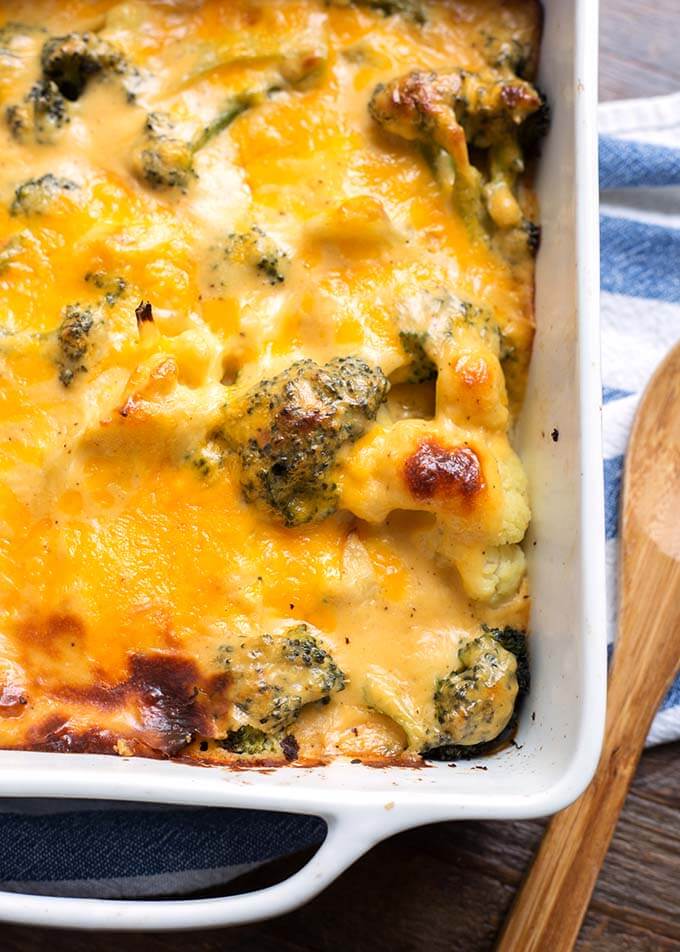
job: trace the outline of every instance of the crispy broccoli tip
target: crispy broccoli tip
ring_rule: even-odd
[[[422,751],[421,756],[427,760],[456,762],[457,761],[475,759],[488,756],[505,747],[512,739],[516,729],[517,717],[515,712],[507,725],[493,740],[466,745],[460,744],[445,744]]]
[[[296,362],[273,379],[261,381],[238,406],[229,408],[222,432],[226,440],[236,449],[241,461],[241,485],[244,497],[288,527],[327,517],[337,509],[338,491],[332,473],[338,452],[363,434],[387,396],[389,383],[380,369],[371,367],[356,357],[334,358],[322,367],[309,359]]]
[[[237,729],[231,731],[219,742],[221,747],[233,753],[253,756],[268,753],[276,753],[278,745],[275,737],[248,725],[245,725]]]
[[[546,136],[550,128],[551,120],[551,111],[550,106],[545,95],[539,88],[535,90],[539,100],[539,105],[524,121],[520,131],[520,135],[521,143],[525,149],[530,150],[536,147],[540,140]]]
[[[10,209],[10,215],[15,216],[25,216],[42,215],[49,212],[58,198],[64,195],[72,195],[79,190],[79,186],[69,179],[59,178],[49,173],[37,179],[31,179],[19,186],[16,190]]]
[[[260,757],[264,756],[277,757],[283,756],[286,761],[290,762],[296,760],[299,753],[299,745],[294,735],[289,733],[269,734],[245,724],[238,729],[230,731],[227,736],[218,742],[221,747],[229,752],[249,757]]]
[[[282,634],[267,635],[222,647],[218,660],[233,677],[231,699],[240,712],[258,732],[269,734],[279,732],[288,727],[297,717],[304,706],[310,703],[327,700],[331,695],[344,689],[347,680],[329,653],[312,633],[311,627],[303,623],[292,627]]]
[[[521,226],[526,238],[527,247],[532,256],[536,256],[540,248],[541,238],[541,227],[528,219],[524,219]]]
[[[72,383],[77,374],[86,372],[87,368],[84,363],[89,347],[89,335],[94,324],[94,317],[91,309],[76,304],[66,306],[63,318],[57,333],[57,340],[59,351],[57,361],[59,369],[59,379],[64,387],[69,387]]]
[[[125,69],[125,60],[121,53],[105,40],[93,33],[73,33],[47,40],[43,47],[41,55],[41,65],[45,79],[54,82],[63,96],[71,102],[79,99],[91,79],[104,73],[113,73],[122,74]]]
[[[528,642],[526,633],[508,626],[502,629],[483,626],[484,630],[498,641],[504,649],[515,656],[517,667],[516,675],[518,683],[518,699],[524,696],[530,691],[530,670],[528,646]]]

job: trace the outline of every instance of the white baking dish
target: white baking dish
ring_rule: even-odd
[[[284,913],[311,898],[376,842],[402,829],[438,820],[526,818],[550,814],[574,800],[589,782],[599,755],[603,725],[606,671],[598,307],[598,200],[596,154],[597,5],[593,0],[547,0],[540,83],[547,93],[554,109],[553,127],[543,152],[538,181],[544,233],[537,274],[537,334],[530,380],[518,441],[531,480],[534,520],[528,551],[534,599],[532,626],[533,689],[523,712],[517,746],[484,761],[486,772],[460,763],[455,771],[443,763],[420,769],[379,769],[342,763],[311,769],[284,768],[268,773],[86,755],[0,751],[0,796],[97,798],[301,812],[322,816],[328,823],[328,837],[309,864],[287,881],[261,891],[240,896],[202,900],[143,902],[56,898],[0,893],[0,920],[63,927],[122,929],[187,929],[243,923]]]

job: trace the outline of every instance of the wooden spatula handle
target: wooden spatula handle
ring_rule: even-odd
[[[592,784],[574,804],[552,818],[526,880],[505,925],[496,952],[572,952],[583,919],[656,710],[675,674],[680,656],[676,633],[680,632],[679,563],[637,532],[635,525],[628,525],[622,552],[622,588],[619,640],[610,672],[604,746]]]
[[[621,530],[619,635],[610,672],[604,746],[595,777],[579,800],[551,820],[531,869],[507,921],[497,947],[498,952],[571,952],[641,753],[655,711],[680,665],[680,419],[680,343],[656,372],[642,399],[631,436],[624,477]]]
[[[557,815],[551,820],[526,881],[507,920],[497,948],[501,952],[570,952],[573,948],[599,872],[611,839],[642,749],[631,749],[630,744],[622,745],[611,734],[594,780],[584,795],[574,804]]]

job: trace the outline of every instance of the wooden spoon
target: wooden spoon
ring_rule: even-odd
[[[594,780],[579,800],[551,819],[535,859],[498,942],[497,952],[566,952],[572,950],[656,710],[680,666],[680,344],[675,347],[653,377],[641,401],[632,432],[624,475],[621,533],[619,632],[609,677],[604,746]]]

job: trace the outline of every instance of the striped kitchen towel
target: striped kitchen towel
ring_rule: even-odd
[[[656,366],[680,336],[680,99],[680,95],[652,100],[606,104],[600,110],[603,378],[607,557],[609,577],[609,641],[613,642],[616,626],[616,568],[619,495],[624,451],[639,396]],[[0,801],[0,889],[53,895],[97,896],[109,898],[182,895],[223,883],[267,861],[322,842],[325,824],[316,818],[240,810],[182,808],[90,802]],[[669,693],[655,721],[648,741],[656,743],[680,737],[680,680]]]
[[[624,456],[631,426],[641,393],[663,357],[680,338],[680,93],[655,99],[607,103],[600,106],[601,270],[601,311],[604,423],[604,466],[607,546],[608,640],[612,645],[616,630],[618,532],[619,503]],[[655,719],[647,742],[652,744],[680,738],[680,678],[667,695]]]

